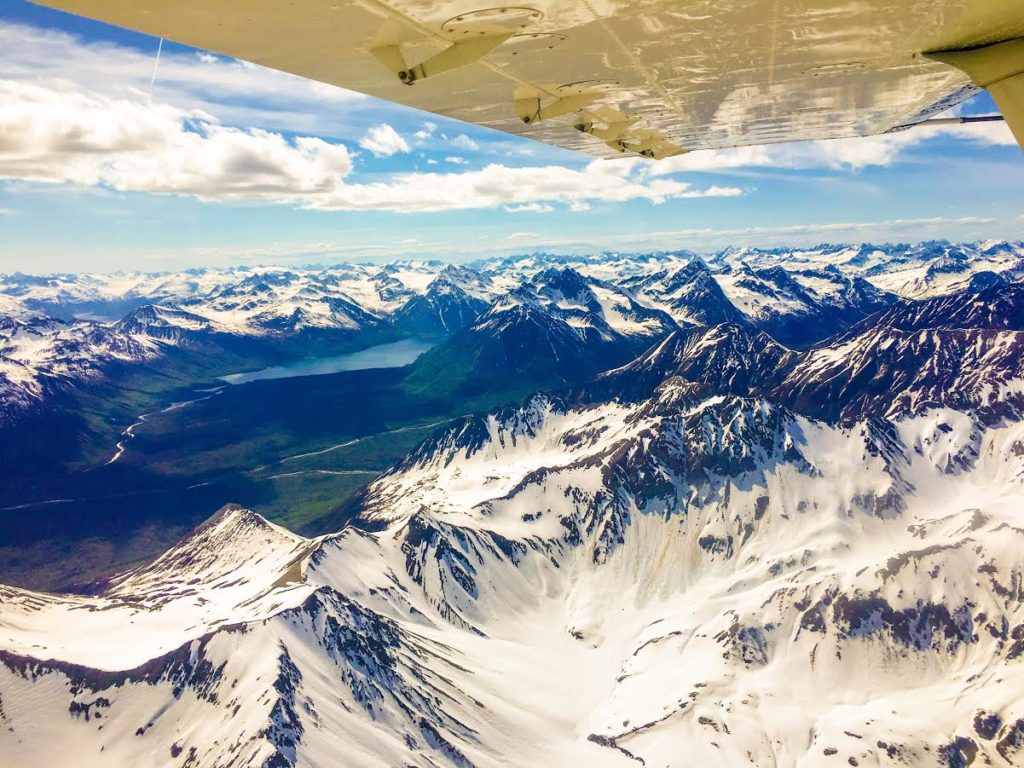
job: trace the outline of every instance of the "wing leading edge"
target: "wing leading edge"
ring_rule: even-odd
[[[42,0],[42,4],[439,114],[598,156],[632,153],[659,158],[694,150],[879,134],[910,125],[971,95],[978,86],[990,89],[1019,140],[1024,141],[1024,0],[861,0],[845,3],[823,0],[525,0],[523,6],[493,6],[465,0],[214,0]]]

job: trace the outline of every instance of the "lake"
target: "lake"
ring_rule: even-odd
[[[406,339],[396,342],[379,345],[355,352],[331,357],[306,359],[279,366],[274,366],[255,371],[232,374],[221,377],[222,380],[235,385],[261,380],[330,374],[340,372],[376,368],[390,368],[399,367],[412,363],[418,356],[432,347],[435,342],[415,339]]]

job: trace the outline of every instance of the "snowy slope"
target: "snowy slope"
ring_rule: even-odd
[[[227,507],[151,564],[114,580],[99,597],[56,596],[3,587],[4,623],[0,633],[4,650],[55,658],[104,670],[130,668],[167,653],[192,638],[209,632],[227,621],[257,621],[287,605],[299,604],[311,590],[301,582],[306,560],[321,540],[305,540],[241,508]],[[62,632],[71,624],[75,632]]]
[[[1024,689],[1024,553],[1019,515],[1024,426],[981,428],[968,458],[962,443],[968,417],[945,409],[889,425],[863,423],[840,428],[797,417],[763,401],[727,398],[694,401],[672,380],[644,404],[568,408],[544,398],[443,434],[370,488],[366,525],[318,542],[288,536],[247,513],[233,510],[150,568],[94,599],[41,596],[9,589],[0,609],[6,651],[0,658],[4,729],[0,733],[6,764],[181,765],[505,766],[745,765],[963,765],[958,754],[1004,766],[1021,762]],[[112,646],[112,633],[129,615],[131,622]],[[167,616],[176,629],[163,637]]]
[[[47,317],[30,315],[23,318],[0,316],[0,427],[15,414],[43,401],[51,388],[72,380],[78,381],[98,377],[111,363],[137,363],[153,359],[159,355],[164,341],[157,336],[138,336],[113,325],[84,321],[67,322]]]
[[[559,269],[551,268],[539,273],[514,294],[527,296],[576,328],[591,329],[606,340],[621,339],[630,345],[641,348],[675,329],[676,324],[667,313],[644,305],[633,292],[610,283],[586,276],[574,269],[567,267]]]
[[[694,258],[681,266],[627,279],[624,283],[649,300],[653,305],[665,309],[680,325],[716,325],[724,323],[741,323],[746,321],[746,317],[724,293],[719,282],[700,258]]]

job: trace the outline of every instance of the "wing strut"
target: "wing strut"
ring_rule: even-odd
[[[998,106],[1020,146],[1024,149],[1024,37],[969,49],[926,52],[925,56],[957,68],[964,72],[979,86],[987,89]]]

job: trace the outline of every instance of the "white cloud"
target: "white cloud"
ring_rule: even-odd
[[[968,216],[954,218],[938,217],[929,217],[872,221],[832,222],[792,225],[773,227],[746,227],[726,229],[695,229],[653,233],[655,237],[673,237],[703,235],[725,236],[727,237],[761,235],[820,235],[840,233],[855,234],[867,231],[883,230],[889,232],[894,232],[927,227],[958,225],[985,225],[994,223],[994,219],[988,217]]]
[[[114,98],[60,82],[40,84],[0,79],[0,178],[106,186],[116,190],[190,195],[206,200],[248,200],[282,202],[323,210],[391,210],[405,212],[492,208],[508,205],[561,202],[571,205],[644,200],[657,204],[672,198],[741,194],[739,189],[726,188],[697,189],[677,179],[646,179],[637,163],[595,161],[580,170],[556,166],[513,168],[498,164],[462,173],[398,173],[381,182],[360,184],[346,181],[353,169],[348,149],[312,136],[287,139],[280,134],[259,129],[244,130],[218,125],[210,115],[136,98]],[[397,148],[402,139],[387,126],[380,126],[363,146],[384,153]]]
[[[372,127],[359,142],[359,146],[369,151],[376,157],[389,157],[396,154],[410,152],[410,147],[403,137],[389,124],[384,123]]]
[[[421,142],[425,141],[432,137],[437,128],[437,124],[432,122],[426,121],[421,129],[415,132],[414,137]]]
[[[528,203],[519,205],[508,205],[504,207],[504,211],[511,213],[547,213],[552,212],[556,209],[551,205],[544,203]]]
[[[123,99],[115,99],[70,88],[49,88],[20,82],[0,81],[0,178],[108,186],[118,190],[186,194],[205,199],[268,198],[330,192],[353,167],[346,147],[303,136],[290,143],[279,134],[258,130],[245,131],[208,122],[200,113],[188,113],[170,106]]]
[[[445,156],[445,162],[455,165],[468,165],[468,161],[464,158],[456,156]]]
[[[531,232],[518,232],[507,235],[505,239],[510,240],[523,240],[534,239],[540,237],[539,233]]]
[[[521,204],[563,202],[570,205],[574,203],[646,201],[656,204],[678,197],[731,196],[742,194],[739,189],[718,187],[707,190],[695,189],[690,184],[674,179],[642,179],[608,169],[609,162],[597,160],[580,170],[556,166],[513,168],[493,163],[478,170],[446,174],[430,173],[395,174],[388,182],[343,185],[311,201],[311,207],[328,210],[372,210],[386,209],[407,212],[432,212],[448,210],[482,209]]]
[[[164,45],[153,90],[153,99],[192,112],[215,113],[220,121],[238,126],[346,136],[357,110],[375,108],[379,122],[381,103],[356,93],[256,65],[206,53],[176,50]],[[151,51],[99,41],[86,42],[65,32],[0,21],[0,78],[44,84],[73,81],[76,88],[118,98],[137,98],[149,92],[158,42],[153,39]]]
[[[462,133],[449,140],[449,144],[454,147],[468,151],[476,151],[480,148],[476,141],[475,141],[465,134]]]
[[[869,167],[883,167],[891,165],[905,151],[936,137],[950,136],[988,145],[1012,146],[1017,143],[1005,123],[984,123],[986,124],[930,126],[918,127],[896,133],[876,136],[767,145],[695,152],[651,163],[651,175],[664,175],[688,171],[720,171],[745,168],[811,169],[824,168],[835,170],[857,171]]]

